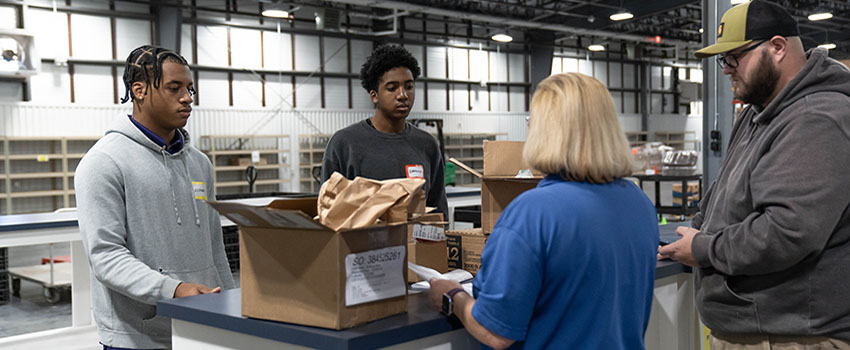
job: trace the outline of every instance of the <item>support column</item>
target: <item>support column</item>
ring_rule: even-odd
[[[171,0],[156,0],[152,2],[152,11],[156,17],[155,32],[155,44],[164,48],[173,50],[180,53],[181,45],[182,11],[179,1]]]
[[[723,75],[722,71],[716,62],[714,56],[702,60],[703,70],[703,112],[703,182],[709,187],[717,177],[720,168],[725,157],[733,123],[735,119],[734,108],[732,104],[733,97],[731,82],[727,76]],[[716,30],[723,15],[732,6],[729,1],[719,0],[703,0],[703,42],[705,46],[715,43],[717,34]],[[711,146],[712,140],[712,131],[719,135],[718,150],[712,150]]]
[[[531,61],[530,74],[531,92],[533,93],[540,81],[551,75],[552,67],[552,63],[554,52],[554,42],[555,36],[553,31],[535,30],[528,33],[531,44]]]

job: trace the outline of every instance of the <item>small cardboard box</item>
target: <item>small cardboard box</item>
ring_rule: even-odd
[[[416,264],[434,269],[441,273],[448,273],[447,246],[442,213],[435,213],[433,214],[427,214],[418,219],[419,223],[411,223],[408,227],[408,261]],[[413,283],[423,280],[416,274],[409,270],[407,272],[407,283]]]
[[[476,275],[481,266],[481,256],[489,235],[483,233],[480,227],[475,229],[446,231],[448,252],[448,266],[450,270],[459,269],[463,269],[468,271],[474,275]]]
[[[277,200],[264,207],[231,202],[209,202],[213,207],[240,226],[239,242],[240,246],[242,314],[249,317],[336,329],[347,328],[407,311],[407,287],[405,281],[407,266],[406,247],[407,223],[374,226],[362,229],[335,232],[313,220],[317,209],[316,198]]]
[[[267,161],[268,162],[266,158],[259,158],[259,161],[255,163],[253,162],[251,157],[241,157],[239,158],[231,159],[231,165],[245,166],[246,167],[250,165],[267,165]]]
[[[484,174],[480,173],[462,162],[452,159],[450,161],[481,179],[481,222],[483,233],[491,233],[501,213],[511,201],[525,191],[535,188],[543,176],[535,172],[533,178],[516,178],[518,171],[529,168],[522,159],[522,150],[525,142],[511,141],[485,141],[483,145],[484,151]]]

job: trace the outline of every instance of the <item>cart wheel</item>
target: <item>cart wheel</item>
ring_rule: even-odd
[[[20,278],[14,278],[14,276],[11,280],[12,286],[12,295],[16,297],[20,297],[20,292],[21,282]]]
[[[50,288],[44,288],[43,291],[44,296],[46,301],[51,304],[55,304],[59,302],[61,299],[62,295],[58,289],[53,287],[48,287]]]

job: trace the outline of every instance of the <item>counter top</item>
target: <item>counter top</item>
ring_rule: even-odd
[[[242,317],[241,312],[241,289],[234,289],[215,294],[208,294],[187,298],[174,299],[157,302],[157,313],[168,317],[233,331],[282,342],[314,348],[331,349],[371,349],[385,347],[451,331],[463,327],[457,319],[449,319],[430,307],[427,294],[410,294],[408,298],[408,312],[378,320],[359,326],[339,331],[328,329]]]
[[[73,210],[72,212],[56,213],[19,214],[13,215],[0,215],[0,232],[16,231],[21,230],[27,230],[44,229],[62,227],[74,227],[78,226],[77,219],[77,213]]]
[[[193,297],[167,300],[158,302],[157,313],[172,318],[282,342],[314,348],[353,349],[370,349],[386,347],[451,331],[463,327],[457,319],[445,317],[430,306],[427,293],[410,294],[408,298],[408,312],[375,321],[359,326],[339,331],[328,329],[242,317],[241,312],[241,289],[234,289],[215,294],[207,294]],[[691,272],[690,268],[677,262],[667,260],[657,262],[656,279],[683,273]]]

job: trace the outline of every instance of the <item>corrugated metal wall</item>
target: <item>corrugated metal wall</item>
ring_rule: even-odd
[[[193,144],[197,146],[198,137],[206,135],[290,135],[289,155],[292,183],[279,190],[296,190],[299,179],[298,164],[299,135],[330,134],[342,128],[372,115],[373,110],[288,110],[233,108],[210,108],[196,107],[186,128],[194,139]],[[103,134],[115,119],[132,112],[129,106],[48,105],[27,103],[0,104],[0,135],[11,137],[99,136]],[[437,112],[413,112],[409,118],[443,119],[445,133],[499,133],[507,134],[499,139],[512,140],[524,140],[526,133],[526,113],[492,112],[485,113]]]

